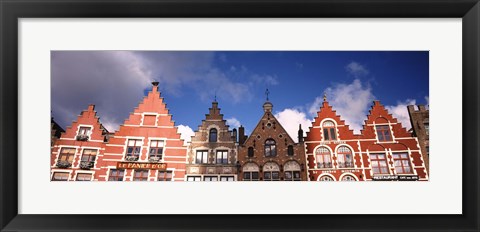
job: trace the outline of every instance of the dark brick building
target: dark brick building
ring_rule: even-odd
[[[416,110],[414,105],[408,105],[408,111],[412,127],[412,132],[414,136],[418,138],[418,142],[420,146],[423,158],[428,172],[429,172],[429,110],[423,105],[418,105],[418,110]]]

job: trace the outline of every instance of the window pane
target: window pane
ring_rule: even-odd
[[[337,139],[336,138],[335,128],[330,128],[330,135],[332,139],[333,140]]]
[[[324,140],[329,140],[328,129],[324,129],[323,131],[324,131],[323,135],[324,133]]]
[[[259,175],[259,173],[257,172],[252,172],[252,179],[258,179]]]

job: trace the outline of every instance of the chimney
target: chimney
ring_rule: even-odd
[[[419,111],[420,111],[423,112],[421,111],[426,111],[425,105],[418,105]]]
[[[239,144],[241,145],[245,142],[245,138],[244,127],[241,125],[239,128],[238,133],[239,131],[239,136],[238,134],[239,140]]]
[[[415,105],[408,105],[407,108],[409,113],[414,112],[415,112]]]
[[[303,131],[301,127],[301,124],[299,124],[298,137],[298,143],[302,143],[304,138],[303,135]]]

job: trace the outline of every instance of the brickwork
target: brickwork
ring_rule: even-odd
[[[418,110],[416,110],[414,105],[408,105],[408,109],[410,120],[412,127],[413,135],[418,138],[418,142],[420,146],[422,155],[428,172],[429,172],[429,110],[423,105],[418,105]]]

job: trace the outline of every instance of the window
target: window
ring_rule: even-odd
[[[173,171],[158,171],[158,176],[157,180],[160,181],[172,181]]]
[[[54,172],[53,176],[52,177],[52,181],[68,181],[69,177],[69,173],[63,172]]]
[[[201,176],[187,176],[187,181],[201,181]]]
[[[208,151],[204,150],[200,151],[197,151],[196,154],[196,159],[195,163],[197,164],[208,163]]]
[[[78,173],[76,179],[76,181],[91,181],[92,174],[88,173]]]
[[[316,151],[316,158],[317,168],[331,168],[332,166],[331,159],[331,155],[329,150],[325,147],[319,147]]]
[[[336,140],[336,133],[335,124],[331,121],[325,121],[323,124],[323,130],[324,140]]]
[[[429,123],[424,123],[425,133],[428,137],[429,134]]]
[[[388,125],[379,125],[375,127],[377,128],[376,129],[379,142],[380,141],[392,141],[392,138],[390,133],[390,129]]]
[[[293,156],[294,154],[294,150],[292,145],[289,145],[287,149],[287,155],[289,156]]]
[[[142,143],[141,145],[142,140],[138,139],[129,139],[128,141],[127,148],[127,152],[126,156],[129,157],[133,158],[133,160],[138,160],[140,153],[141,147]]]
[[[144,115],[143,124],[143,125],[148,126],[155,126],[156,124],[156,115]]]
[[[220,181],[234,181],[234,176],[220,176]]]
[[[244,172],[244,181],[258,181],[259,179],[259,172]]]
[[[248,157],[253,157],[254,155],[254,148],[253,147],[249,147],[248,150]]]
[[[346,146],[342,146],[338,148],[337,153],[337,159],[338,167],[341,168],[349,168],[354,167],[353,162],[352,154],[351,150],[347,147]]]
[[[91,149],[84,149],[83,152],[81,159],[82,162],[95,162],[96,157],[97,153],[97,150]]]
[[[389,174],[387,162],[385,154],[370,154],[370,158],[371,162],[372,170],[374,174]]]
[[[124,174],[124,170],[111,169],[109,174],[109,178],[108,181],[123,181]]]
[[[76,149],[74,148],[62,148],[60,152],[59,158],[58,159],[59,163],[67,163],[65,164],[71,165],[73,161],[75,155]]]
[[[219,164],[227,164],[228,162],[228,151],[217,151],[216,154],[216,163]]]
[[[263,171],[264,181],[277,181],[281,178],[279,176],[280,170],[279,165],[273,162],[266,162],[263,167]]]
[[[353,176],[349,175],[346,175],[342,177],[341,180],[342,181],[356,181],[356,180]]]
[[[301,179],[300,175],[300,171],[286,171],[285,174],[285,180],[288,181],[300,181]]]
[[[409,157],[407,153],[393,153],[394,163],[396,172],[399,174],[408,174],[412,173],[412,169],[411,169]]]
[[[255,181],[259,180],[259,166],[254,163],[248,163],[244,165],[242,169],[243,173],[243,180],[246,181]]]
[[[204,176],[204,181],[210,181],[208,182],[214,181],[218,181],[218,177],[216,176]]]
[[[209,137],[209,142],[217,142],[217,129],[213,128],[211,130],[210,128]]]
[[[80,127],[78,133],[78,135],[83,135],[88,136],[90,133],[91,128],[89,127]]]
[[[135,170],[134,175],[134,176],[133,180],[136,181],[148,181],[149,170]]]
[[[81,141],[87,141],[89,138],[89,136],[91,128],[89,127],[80,127],[78,133],[77,137],[76,135],[76,140]]]
[[[272,157],[276,156],[276,144],[275,140],[271,139],[267,139],[265,142],[265,156],[268,157]]]
[[[334,179],[332,177],[328,176],[324,175],[326,176],[322,176],[320,179],[320,181],[334,181]]]
[[[162,160],[163,156],[163,153],[164,141],[160,140],[154,140],[150,141],[149,160],[152,161],[158,161]]]
[[[299,164],[295,161],[289,161],[285,163],[284,168],[285,180],[288,181],[301,181],[301,177],[300,174],[301,168]]]

